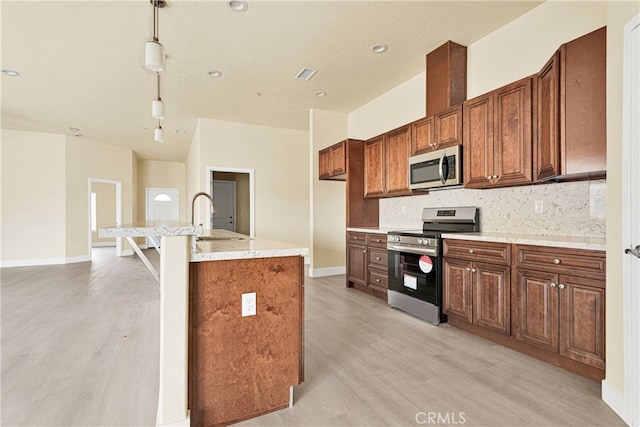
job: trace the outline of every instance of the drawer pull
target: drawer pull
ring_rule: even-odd
[[[381,239],[376,239],[375,242],[380,243],[382,242]]]
[[[554,259],[553,262],[555,265],[559,265],[561,263],[560,259]]]
[[[549,283],[551,284],[549,284],[551,288],[555,288],[556,286],[556,284],[552,282]]]
[[[469,249],[468,251],[471,255],[472,253],[473,255],[474,251],[473,249]]]
[[[378,279],[377,277],[376,282],[379,283],[380,281],[379,277]]]
[[[563,289],[565,288],[565,285],[561,283],[558,285],[558,288],[562,290]]]
[[[377,256],[376,259],[378,261],[382,260],[381,259],[381,257]]]

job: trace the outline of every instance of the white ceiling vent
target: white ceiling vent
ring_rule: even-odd
[[[295,77],[295,79],[304,80],[308,80],[318,71],[307,67],[303,67]]]

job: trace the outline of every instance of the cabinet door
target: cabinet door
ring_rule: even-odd
[[[388,196],[410,194],[408,179],[408,160],[410,148],[411,132],[410,126],[403,126],[403,127],[387,133],[386,136],[385,150],[386,194]]]
[[[454,315],[466,320],[467,322],[472,323],[473,317],[472,307],[473,301],[472,289],[471,266],[470,262],[461,260],[444,258],[443,261],[443,312],[448,315]]]
[[[463,107],[463,140],[464,186],[471,188],[483,188],[490,187],[493,173],[493,141],[494,137],[493,116],[493,95],[489,93],[464,102]]]
[[[384,169],[384,135],[366,141],[364,148],[364,184],[365,186],[364,197],[379,197],[384,195],[385,186]]]
[[[434,117],[430,116],[412,123],[411,127],[412,131],[411,142],[411,155],[414,155],[434,150],[435,145],[434,134]]]
[[[462,144],[462,106],[458,105],[436,115],[434,120],[435,128],[435,136],[436,148],[439,149]]]
[[[327,148],[319,151],[319,179],[328,179],[331,175],[332,164],[331,155],[331,148]]]
[[[603,281],[561,275],[558,286],[560,297],[560,354],[575,360],[600,368],[605,369],[604,351],[605,343],[605,291]]]
[[[532,182],[532,78],[528,77],[499,89],[495,91],[494,120],[494,163],[492,179],[494,185],[505,186]]]
[[[558,308],[557,275],[550,273],[518,270],[517,274],[516,293],[515,338],[526,343],[554,352],[558,352]]]
[[[560,172],[560,130],[559,126],[560,88],[560,53],[558,50],[537,75],[537,102],[536,139],[534,143],[534,180],[538,181],[557,176]]]
[[[510,267],[483,263],[473,263],[472,268],[473,286],[474,290],[473,299],[473,323],[484,328],[509,336],[510,334]]]
[[[340,175],[346,173],[346,161],[345,142],[343,141],[331,147],[331,175]]]
[[[348,269],[347,274],[347,280],[361,285],[366,286],[367,260],[367,252],[366,247],[357,245],[347,245],[347,265]]]

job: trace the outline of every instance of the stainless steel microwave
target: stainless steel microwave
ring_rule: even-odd
[[[429,189],[459,185],[463,183],[462,178],[462,167],[461,146],[457,145],[414,156],[409,157],[409,189]]]

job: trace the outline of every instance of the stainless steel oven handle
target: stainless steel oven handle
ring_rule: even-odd
[[[444,160],[446,156],[446,152],[444,153],[443,153],[440,159],[439,166],[439,176],[442,183],[443,184],[447,183],[446,182],[443,169]]]
[[[387,245],[387,249],[399,252],[428,255],[436,257],[438,255],[436,249],[432,248],[401,245],[389,243]]]

